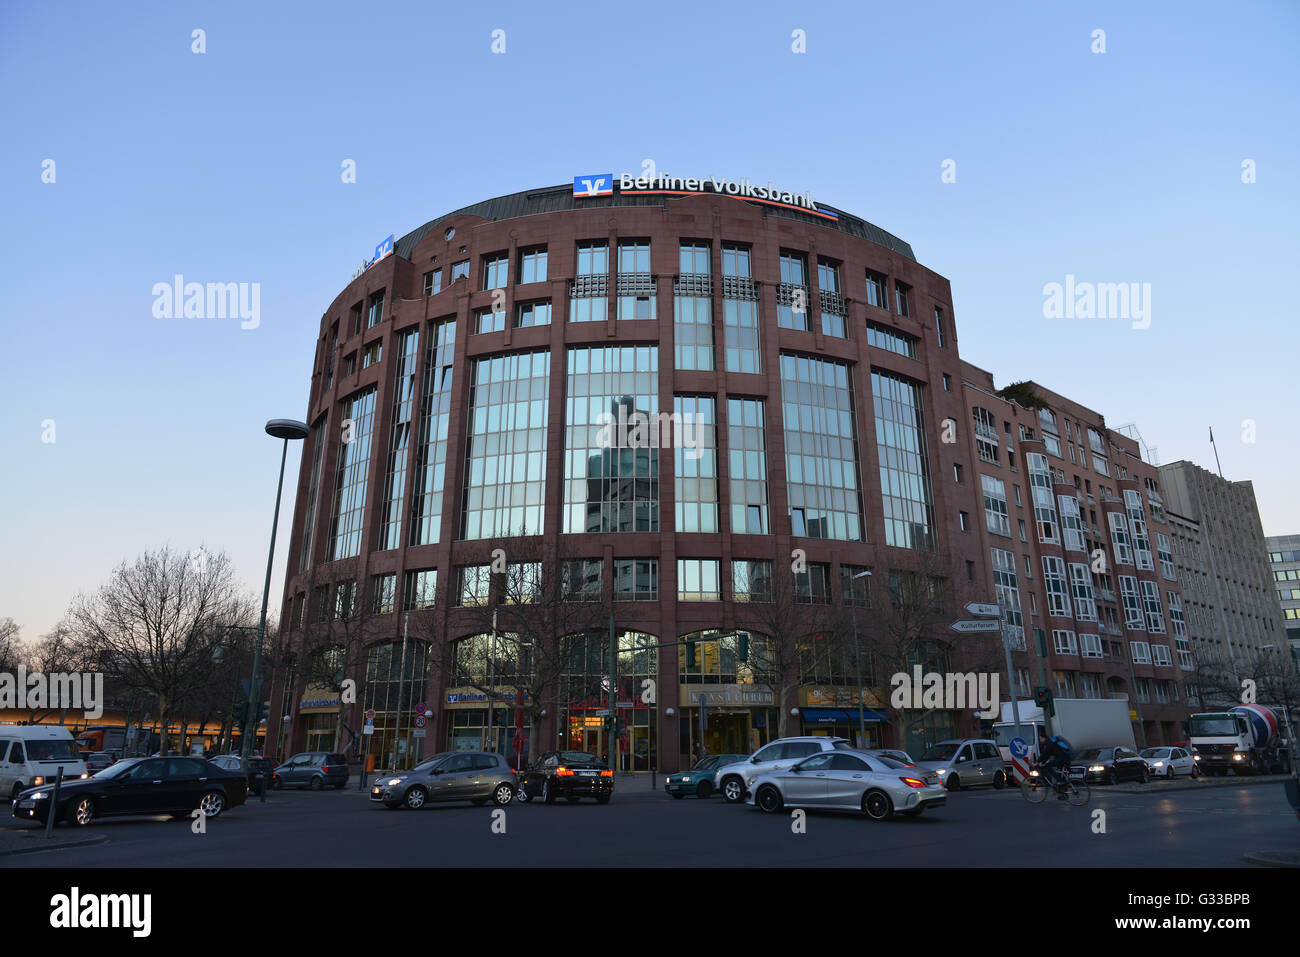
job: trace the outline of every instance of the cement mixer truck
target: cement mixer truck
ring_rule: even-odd
[[[1226,774],[1230,769],[1240,775],[1285,771],[1280,745],[1278,716],[1270,709],[1257,703],[1234,707],[1225,712],[1200,713],[1192,714],[1188,721],[1189,740],[1196,753],[1197,766],[1202,773],[1213,776]]]

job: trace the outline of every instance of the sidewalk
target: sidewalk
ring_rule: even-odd
[[[1291,775],[1285,774],[1261,775],[1262,776],[1179,778],[1169,780],[1152,778],[1147,785],[1135,782],[1126,782],[1116,785],[1090,785],[1100,792],[1112,793],[1159,794],[1180,791],[1219,788],[1276,785],[1282,784]]]
[[[0,858],[40,851],[105,843],[108,839],[107,834],[90,832],[65,826],[55,828],[52,837],[46,840],[44,826],[30,822],[19,822],[10,817],[6,808],[0,808]]]

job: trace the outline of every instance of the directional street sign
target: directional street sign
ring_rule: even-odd
[[[967,619],[954,622],[949,626],[954,632],[965,633],[998,632],[1001,628],[1001,622],[993,619]]]
[[[986,603],[973,602],[965,604],[964,608],[967,613],[978,616],[1001,617],[1001,609],[999,605],[994,603]]]

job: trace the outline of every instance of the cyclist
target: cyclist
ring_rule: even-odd
[[[1066,796],[1062,788],[1067,779],[1070,751],[1067,742],[1058,737],[1048,738],[1045,732],[1040,729],[1039,736],[1039,766],[1047,775],[1058,795],[1058,799],[1064,800]]]

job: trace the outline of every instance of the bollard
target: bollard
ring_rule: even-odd
[[[49,806],[46,823],[46,839],[51,838],[56,815],[57,799],[62,777],[63,770],[63,766],[58,766],[53,790],[50,797]]]

